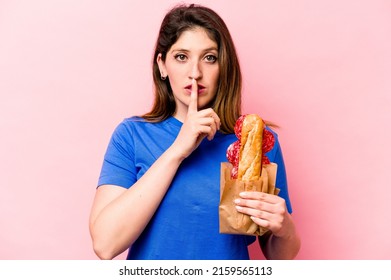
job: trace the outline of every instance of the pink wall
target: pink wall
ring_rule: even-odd
[[[199,1],[213,8],[226,20],[236,43],[243,68],[245,89],[244,110],[254,112],[281,125],[278,131],[285,156],[295,219],[302,238],[302,248],[298,259],[391,259],[391,225],[389,217],[391,150],[388,144],[391,140],[390,126],[391,116],[391,4],[387,0],[339,1]],[[88,232],[88,216],[104,152],[112,130],[124,117],[145,112],[151,105],[151,88],[150,64],[154,40],[163,15],[176,1],[76,1],[20,1],[2,0],[0,4],[0,158],[0,259],[94,259]],[[253,258],[262,258],[253,249]]]

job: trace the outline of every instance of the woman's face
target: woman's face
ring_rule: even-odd
[[[186,115],[188,106],[190,100],[191,84],[193,78],[197,81],[198,87],[198,108],[202,109],[212,101],[216,94],[219,74],[218,53],[218,47],[216,42],[209,38],[204,29],[199,27],[191,30],[184,31],[175,43],[171,47],[167,53],[166,57],[166,61],[163,62],[160,53],[157,59],[160,71],[163,75],[168,77],[176,103],[176,111],[174,115],[178,119],[183,121]]]

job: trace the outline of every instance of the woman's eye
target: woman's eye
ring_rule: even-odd
[[[209,62],[213,63],[217,61],[217,57],[214,55],[207,55],[205,58],[207,62]]]
[[[175,59],[179,61],[185,61],[186,57],[186,56],[182,54],[177,54],[179,55],[175,55]]]

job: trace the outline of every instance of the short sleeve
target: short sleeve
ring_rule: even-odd
[[[280,144],[278,140],[278,135],[273,131],[269,129],[273,134],[275,138],[275,143],[273,149],[266,154],[269,158],[271,162],[273,162],[277,164],[277,170],[276,187],[280,189],[279,196],[285,199],[286,205],[289,213],[292,213],[292,209],[288,191],[288,185],[286,171],[282,152]]]
[[[98,183],[98,187],[107,184],[120,186],[126,188],[128,188],[133,185],[136,180],[136,170],[134,162],[134,144],[133,144],[131,128],[123,122],[117,126],[111,137],[105,154],[101,171]]]

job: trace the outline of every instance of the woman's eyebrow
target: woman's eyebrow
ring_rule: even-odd
[[[204,52],[214,51],[218,51],[219,50],[215,47],[211,47],[206,49],[205,48]]]
[[[188,49],[182,48],[177,48],[179,49],[174,49],[170,51],[172,52],[192,52]],[[209,47],[211,48],[207,48],[200,51],[204,53],[206,52],[213,51],[217,51],[219,50],[215,47]]]
[[[178,48],[180,49],[172,49],[171,52],[191,52],[189,50],[182,48]]]

